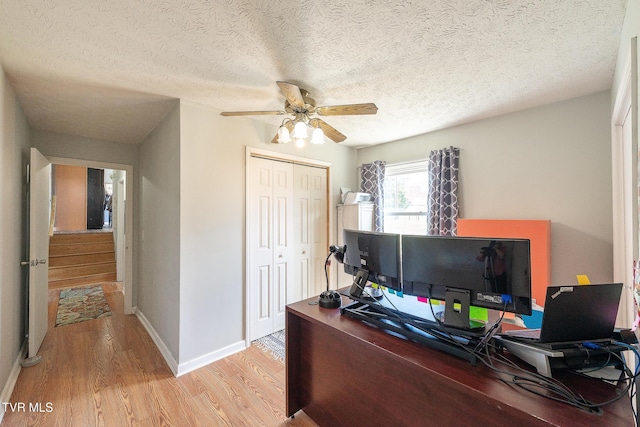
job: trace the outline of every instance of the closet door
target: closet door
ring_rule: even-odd
[[[294,251],[295,265],[295,286],[288,292],[288,302],[292,302],[317,295],[326,288],[326,281],[324,273],[324,264],[328,251],[327,225],[328,221],[327,208],[327,178],[326,169],[302,165],[294,165],[294,208],[295,226],[294,231],[295,247]]]
[[[251,157],[247,166],[251,172],[249,176],[249,228],[249,275],[248,279],[250,306],[250,328],[249,333],[250,339],[254,340],[284,328],[284,319],[286,300],[286,291],[291,280],[292,260],[291,244],[292,240],[292,198],[293,168],[291,164]]]
[[[276,161],[272,161],[273,165],[274,184],[273,199],[273,232],[274,250],[273,269],[274,273],[273,278],[274,285],[272,290],[274,321],[273,332],[285,329],[285,308],[287,303],[287,290],[292,287],[293,267],[293,164]]]
[[[313,267],[313,279],[310,291],[310,295],[319,295],[322,291],[327,289],[327,281],[324,270],[326,257],[329,253],[328,230],[328,204],[327,181],[327,174],[326,169],[311,167],[311,199],[312,205],[310,225],[311,225]]]

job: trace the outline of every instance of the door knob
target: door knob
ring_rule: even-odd
[[[30,262],[28,261],[24,261],[20,262],[21,267],[22,266],[26,266],[30,265]]]

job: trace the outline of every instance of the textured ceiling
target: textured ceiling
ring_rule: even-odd
[[[348,137],[344,144],[356,147],[395,140],[483,118],[610,89],[627,0],[455,0],[375,1],[161,0],[0,0],[0,63],[14,88],[32,128],[134,144],[142,140],[179,98],[225,110],[282,110],[284,98],[276,85],[277,79],[295,83],[308,90],[319,105],[375,102],[379,109],[376,116],[326,117],[326,121]],[[254,117],[277,126],[283,117]]]

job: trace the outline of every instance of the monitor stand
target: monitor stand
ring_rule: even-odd
[[[450,327],[475,332],[482,332],[485,328],[485,323],[477,320],[470,319],[470,291],[461,289],[451,288],[445,289],[445,302],[444,319],[441,319],[444,325]]]

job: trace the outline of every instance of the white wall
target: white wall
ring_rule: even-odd
[[[249,146],[332,163],[332,175],[333,207],[337,203],[339,186],[355,186],[355,150],[332,143],[298,148],[294,144],[278,145],[269,143],[277,129],[273,126],[243,118],[220,117],[220,112],[198,104],[181,101],[180,190],[180,245],[181,249],[180,268],[180,364],[189,370],[198,358],[211,360],[222,350],[237,347],[244,339],[245,299],[245,147]],[[330,241],[335,238],[335,226],[334,222]]]
[[[17,373],[16,363],[21,357],[20,351],[25,339],[24,317],[25,313],[26,278],[27,274],[26,267],[21,267],[20,262],[26,259],[26,240],[28,224],[26,220],[26,167],[29,155],[28,146],[30,132],[25,116],[3,71],[0,66],[0,177],[2,185],[2,196],[0,200],[0,401],[7,402]],[[4,415],[3,408],[0,408],[0,421]]]
[[[179,360],[180,290],[180,259],[182,250],[180,244],[180,115],[179,102],[175,107],[140,145],[138,182],[140,195],[138,199],[139,231],[138,235],[139,259],[137,290],[137,307],[160,338],[175,361]]]
[[[44,154],[47,157],[55,157],[120,164],[133,165],[137,165],[138,149],[138,145],[134,144],[128,144],[95,139],[84,137],[37,130],[32,131],[31,144]]]
[[[612,281],[612,214],[610,132],[610,91],[596,94],[475,122],[358,151],[358,164],[381,160],[393,163],[427,158],[429,151],[453,145],[460,148],[460,197],[461,217],[492,219],[550,219],[552,223],[552,284],[576,283],[575,274],[588,274],[593,283]]]

